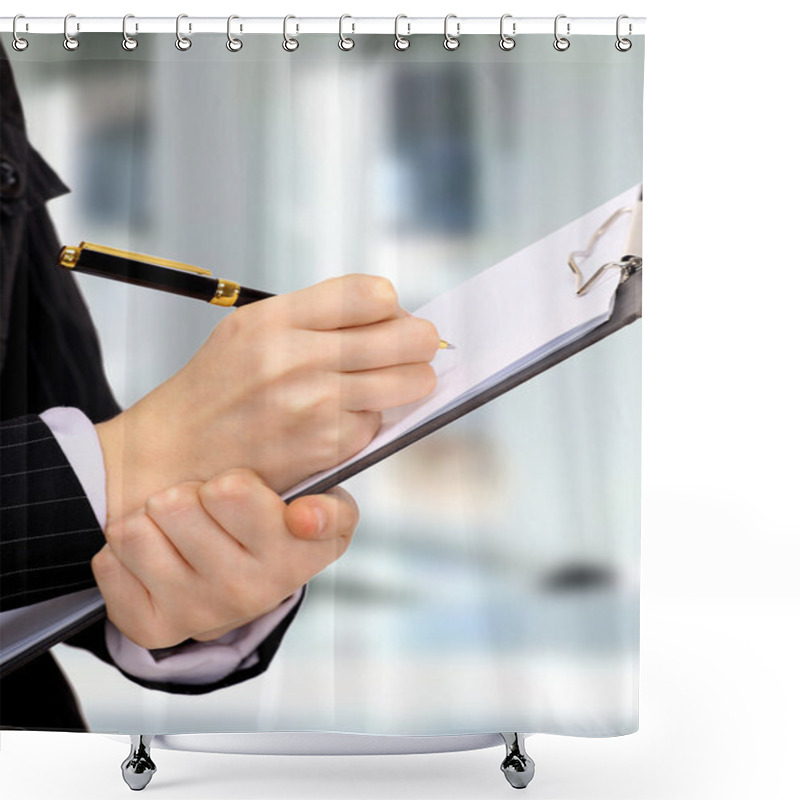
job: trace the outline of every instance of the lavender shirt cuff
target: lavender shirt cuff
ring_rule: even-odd
[[[110,654],[119,668],[133,676],[141,679],[190,684],[201,684],[215,682],[237,670],[249,667],[258,660],[256,648],[279,624],[299,600],[303,590],[299,590],[277,608],[263,616],[211,642],[189,643],[159,651],[150,651],[136,644],[123,635],[112,622],[106,620],[106,644]],[[107,513],[105,487],[105,470],[101,446],[93,424],[79,409],[70,407],[54,407],[39,415],[48,426],[67,457],[89,501],[101,527],[105,528]]]

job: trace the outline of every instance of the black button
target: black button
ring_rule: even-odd
[[[5,196],[14,197],[18,195],[21,183],[18,171],[14,164],[3,158],[0,162],[0,192]]]

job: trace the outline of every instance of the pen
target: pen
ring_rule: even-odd
[[[145,255],[87,242],[82,242],[76,247],[66,246],[61,249],[57,262],[60,266],[80,272],[193,298],[224,307],[241,306],[276,295],[242,286],[236,282],[213,276],[210,270],[163,258]],[[453,345],[440,339],[440,349],[454,349]]]

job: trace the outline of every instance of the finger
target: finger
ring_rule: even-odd
[[[236,538],[218,524],[201,503],[200,494],[204,484],[184,483],[159,493],[148,499],[145,509],[148,515],[184,560],[199,576],[209,579],[224,575],[237,575],[247,567],[251,555]]]
[[[434,325],[427,320],[412,317],[389,320],[370,325],[346,329],[323,335],[309,333],[308,336],[316,335],[318,346],[322,348],[324,356],[333,369],[343,372],[353,372],[403,364],[431,362],[439,350],[440,337]]]
[[[293,535],[284,527],[283,536],[274,542],[270,550],[268,561],[274,565],[270,570],[274,592],[277,597],[284,598],[301,587],[335,561],[348,549],[352,536],[352,532],[330,538],[303,539]]]
[[[422,399],[431,393],[436,385],[436,373],[428,363],[418,364],[402,365],[375,370],[342,374],[341,380],[342,406],[349,411],[379,411],[404,405]]]
[[[233,538],[250,554],[261,560],[268,554],[276,537],[282,538],[287,534],[283,519],[286,504],[274,491],[267,486],[255,472],[249,469],[239,468],[228,470],[203,484],[198,493],[203,508],[228,535]]]
[[[334,278],[277,298],[289,324],[297,328],[313,330],[330,330],[371,324],[401,316],[402,312],[398,304],[397,293],[389,280],[377,276],[358,274],[352,274]]]
[[[248,570],[244,573],[256,579],[261,591],[256,593],[261,608],[273,607],[338,558],[347,549],[352,525],[352,509],[341,507],[337,503],[348,501],[338,494],[334,497],[336,512],[332,513],[329,521],[335,531],[342,531],[342,535],[320,540],[302,540],[291,534],[285,521],[286,504],[250,470],[234,469],[220,475],[203,485],[199,492],[203,505],[222,527],[238,539],[246,541],[256,563],[260,565],[258,570]],[[242,591],[252,592],[252,585],[242,580]]]
[[[345,537],[349,542],[359,521],[359,512],[357,504],[350,494],[340,487],[336,487],[323,494],[304,496],[295,500],[288,505],[284,516],[286,527],[295,538],[313,541]]]
[[[118,560],[144,585],[151,595],[162,595],[165,591],[172,592],[193,582],[195,572],[144,510],[141,509],[107,525],[105,534],[107,543]]]

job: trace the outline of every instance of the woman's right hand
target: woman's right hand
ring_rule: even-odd
[[[205,481],[229,468],[252,468],[278,494],[315,472],[335,466],[366,447],[380,428],[382,410],[420,400],[432,391],[437,380],[430,364],[439,349],[439,335],[432,323],[409,315],[399,306],[396,292],[388,279],[354,274],[330,279],[310,287],[241,307],[222,320],[184,368],[114,419],[97,426],[106,465],[109,522],[139,507],[154,493],[184,481]]]

